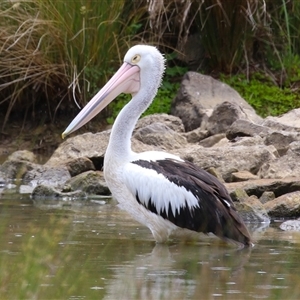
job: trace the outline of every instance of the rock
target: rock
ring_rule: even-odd
[[[259,177],[255,175],[248,171],[243,170],[245,171],[233,172],[231,175],[231,182],[242,181],[244,181],[258,179]]]
[[[206,130],[202,130],[200,127],[185,133],[183,133],[183,135],[186,139],[188,143],[197,143],[202,140],[208,137],[208,131]]]
[[[7,161],[21,161],[32,162],[32,163],[36,162],[36,157],[34,153],[30,151],[26,150],[20,150],[13,152],[7,159]]]
[[[275,199],[275,195],[274,192],[270,191],[267,191],[263,192],[263,193],[259,199],[262,204],[264,204],[274,199]]]
[[[259,146],[263,147],[265,146],[264,139],[258,136],[253,136],[255,137],[238,137],[233,140],[228,140],[226,137],[222,139],[218,142],[216,144],[212,145],[212,148],[222,148],[226,147],[226,148],[243,146],[244,147],[255,147]],[[275,157],[279,157],[279,155],[276,150],[275,146],[270,145],[269,149],[271,150]]]
[[[298,141],[294,141],[296,142],[292,142],[289,146],[288,154],[291,153],[296,153],[294,154],[300,155],[300,142]]]
[[[260,145],[251,147],[239,146],[234,147],[210,148],[203,148],[200,146],[192,144],[180,149],[173,150],[172,153],[176,154],[182,158],[191,161],[202,168],[205,169],[212,167],[216,168],[226,182],[231,181],[231,174],[240,170],[245,170],[250,172],[256,174],[264,163],[275,159],[276,158],[273,152],[276,151],[273,146],[260,146]]]
[[[50,166],[60,166],[70,160],[75,159],[82,157],[86,157],[93,161],[95,166],[95,160],[99,159],[103,161],[103,159],[108,143],[110,134],[110,130],[105,131],[101,132],[93,134],[94,133],[87,133],[69,138],[58,147],[50,158],[45,165]],[[154,146],[150,145],[146,145],[134,138],[132,138],[132,146],[133,150],[137,152],[141,152],[149,150],[159,150]]]
[[[285,231],[295,231],[300,232],[300,220],[288,220],[284,222],[278,227],[281,229]]]
[[[110,195],[110,192],[104,179],[103,174],[102,172],[98,171],[88,171],[71,178],[65,184],[64,190],[66,190],[66,187],[70,186],[72,191],[79,190],[80,190],[88,194],[101,195]]]
[[[35,167],[25,173],[24,178],[23,178],[25,183],[35,187],[38,185],[46,185],[50,187],[57,187],[59,186],[66,181],[71,178],[70,174],[67,168],[63,165],[54,167],[43,165],[35,165]]]
[[[9,179],[22,179],[25,173],[33,168],[34,168],[35,164],[34,163],[36,159],[35,155],[31,152],[26,150],[20,150],[12,153],[0,167],[0,173],[3,174],[3,180],[6,181]]]
[[[0,167],[1,173],[5,174],[5,187],[8,187],[7,182],[11,179],[22,179],[25,184],[21,184],[18,192],[22,194],[30,194],[35,186],[42,183],[48,184],[51,186],[58,186],[62,182],[70,178],[70,175],[66,168],[62,167],[56,168],[50,168],[34,163],[35,159],[35,155],[31,152],[23,150],[25,151],[17,151],[12,154],[8,158]]]
[[[263,120],[260,124],[262,126],[268,128],[272,131],[285,132],[300,132],[300,129],[293,127],[285,125],[276,121],[276,117],[267,117],[267,118]],[[274,118],[275,119],[270,119],[270,118]]]
[[[295,152],[291,152],[287,155],[285,155],[274,160],[265,162],[261,167],[258,173],[258,176],[262,178],[277,178],[296,177],[300,177],[300,154],[294,153]]]
[[[253,108],[233,89],[226,84],[212,78],[212,77],[193,72],[187,72],[183,77],[180,88],[176,96],[173,100],[171,106],[171,114],[180,118],[183,122],[186,131],[190,131],[201,126],[203,121],[206,121],[215,107],[216,106],[226,101],[232,103],[234,103],[241,107],[246,114],[248,119],[257,122],[262,119],[258,116],[257,116]]]
[[[85,157],[90,159],[94,157],[104,157],[105,152],[109,141],[110,129],[105,131],[101,132],[93,134],[94,133],[87,133],[68,138],[66,141],[61,144],[55,151],[51,157],[45,164],[49,166],[54,166],[61,165],[72,159],[76,159],[81,157]]]
[[[243,119],[239,119],[232,123],[232,124],[228,129],[226,133],[226,137],[230,140],[237,139],[235,138],[239,137],[252,136],[250,137],[259,136],[264,137],[270,134],[271,130],[268,128],[264,126],[256,124],[248,120]]]
[[[264,140],[264,139],[259,136],[255,136],[253,137],[238,137],[233,140],[229,141],[229,145],[233,147],[240,146],[244,146],[251,147],[260,145],[263,146],[265,145]],[[273,148],[273,153],[276,157],[280,157],[279,156],[275,148],[275,147],[271,146],[270,149]]]
[[[269,223],[270,219],[268,215],[266,210],[262,204],[257,198],[256,196],[251,196],[246,200],[239,202],[235,203],[235,206],[243,220],[248,223]]]
[[[293,142],[299,141],[300,135],[296,132],[283,132],[285,131],[278,132],[274,132],[269,128],[259,125],[243,120],[238,120],[234,122],[227,132],[226,135],[227,138],[236,143],[241,139],[241,136],[249,135],[256,139],[259,139],[266,145],[273,145],[277,151],[277,154],[273,153],[278,157],[287,154]],[[263,172],[259,175],[264,178],[278,177],[283,177],[278,172],[276,167],[273,175],[267,174]],[[290,173],[283,176],[289,176],[292,174]],[[298,148],[300,150],[300,142]],[[260,141],[256,140],[257,144]],[[268,167],[266,165],[264,170]]]
[[[285,218],[288,217],[299,217],[300,215],[300,191],[296,191],[294,192],[288,193],[281,196],[275,199],[264,204],[264,206],[270,216],[275,217]]]
[[[233,201],[236,202],[243,202],[249,198],[249,196],[245,191],[244,189],[237,188],[237,189],[230,192],[230,195]]]
[[[5,176],[4,172],[0,171],[0,189],[2,189],[5,185],[7,181],[6,178],[6,174]]]
[[[201,105],[200,100],[203,96],[200,93],[204,93],[199,85],[199,74],[195,72],[189,72],[184,75],[182,80],[180,88],[176,96],[173,100],[171,106],[171,114],[181,119],[184,125],[186,131],[190,131],[197,128],[201,126],[203,119],[208,118],[205,108]]]
[[[240,106],[235,103],[233,103],[225,101],[214,108],[212,113],[210,117],[209,117],[207,121],[206,127],[207,131],[208,129],[209,135],[213,135],[221,133],[225,133],[230,126],[237,120],[242,119],[247,119],[247,115],[244,112]]]
[[[239,182],[226,183],[225,185],[227,189],[230,193],[238,189],[243,189],[249,195],[256,195],[258,198],[261,197],[264,192],[269,191],[273,192],[277,198],[278,197],[284,194],[295,191],[300,191],[300,178],[285,178],[283,179],[262,179],[254,180]]]
[[[2,188],[1,189],[1,194],[5,194],[6,196],[8,195],[15,194],[19,192],[18,186],[16,184],[12,183],[6,183],[4,187]]]
[[[216,134],[211,136],[204,139],[199,142],[199,145],[207,148],[210,147],[214,146],[216,144],[221,140],[225,138],[225,134],[223,133],[219,133],[221,134]]]
[[[78,157],[80,158],[70,160],[65,163],[66,166],[71,176],[73,177],[77,175],[86,171],[93,170],[95,170],[95,167],[92,161],[89,159],[85,157]]]
[[[154,123],[162,123],[169,127],[171,129],[176,132],[183,133],[184,131],[184,126],[181,119],[175,116],[166,114],[152,114],[154,115],[149,115],[142,118],[138,121],[135,127],[135,131],[143,127],[145,127]]]
[[[268,223],[270,222],[270,218],[269,218],[265,209],[261,203],[257,198],[257,197],[253,195],[249,197],[245,190],[239,188],[235,190],[230,192],[231,199],[235,202],[235,206],[241,216],[245,222],[252,223]]]
[[[86,197],[85,193],[81,191],[76,191],[67,193],[63,193],[60,191],[51,186],[41,185],[37,185],[34,189],[31,195],[32,199],[37,200],[41,200],[46,198],[49,199],[55,199],[64,197],[65,198],[69,198],[73,199],[84,198]]]
[[[295,131],[299,132],[300,130],[300,108],[298,108],[290,111],[278,117],[274,117],[270,116],[265,119],[262,124],[263,126],[267,126],[277,131],[283,130],[286,131]]]
[[[133,136],[136,139],[147,145],[152,145],[162,149],[163,150],[168,150],[181,148],[187,144],[186,138],[181,135],[168,127],[168,126],[162,123],[154,123],[141,128],[137,129]]]
[[[34,188],[34,187],[27,185],[22,185],[24,184],[20,185],[19,189],[19,193],[22,194],[31,194],[33,192]]]
[[[22,179],[23,177],[26,173],[34,168],[35,164],[32,163],[27,161],[15,160],[7,160],[1,165],[0,166],[0,172],[4,174],[4,178],[6,182],[7,180],[8,179]]]
[[[279,154],[281,156],[285,155],[289,148],[289,145],[293,142],[299,140],[300,140],[300,136],[294,133],[278,132],[273,132],[269,134],[268,134],[265,139],[265,144],[268,145],[274,145],[274,146]]]

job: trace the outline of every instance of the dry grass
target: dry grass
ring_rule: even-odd
[[[110,72],[109,68],[120,60],[120,47],[126,45],[126,37],[121,34],[125,27],[120,18],[123,7],[125,1],[112,1],[105,0],[97,2],[91,0],[77,1],[30,0],[32,1],[7,1],[0,4],[0,104],[2,115],[5,110],[2,126],[3,130],[13,110],[25,117],[40,119],[42,114],[45,119],[54,120],[56,112],[61,108],[68,112],[67,108],[73,100],[80,105],[84,105],[95,90],[103,84]]]
[[[5,0],[0,2],[0,125],[3,129],[13,114],[19,118],[36,120],[42,123],[55,120],[56,114],[74,114],[75,102],[82,107],[104,83],[114,70],[114,66],[119,64],[127,48],[134,43],[149,43],[159,46],[165,52],[182,52],[191,34],[199,36],[203,57],[197,68],[209,72],[231,74],[240,71],[245,72],[248,78],[252,68],[263,70],[277,84],[283,86],[287,81],[296,86],[300,79],[299,71],[300,53],[299,33],[300,21],[300,1],[266,0],[147,0],[132,1],[122,0],[115,1],[107,0],[96,1],[90,0],[56,0]]]
[[[156,34],[157,39],[163,44],[170,45],[181,52],[189,36],[196,33],[201,40],[202,47],[198,50],[204,52],[203,59],[205,61],[206,71],[222,72],[231,74],[241,70],[249,76],[249,67],[258,65],[273,79],[274,83],[279,80],[282,86],[284,80],[277,77],[288,76],[290,66],[299,61],[300,49],[299,35],[300,17],[300,1],[268,0],[190,0],[185,1],[175,0],[149,0],[148,5],[150,16],[150,26]],[[279,71],[280,75],[272,73]]]
[[[53,45],[57,37],[50,21],[41,19],[38,10],[32,7],[30,2],[16,3],[12,5],[8,4],[6,8],[1,10],[0,27],[0,90],[1,100],[0,105],[4,106],[7,101],[7,109],[3,123],[5,125],[13,108],[17,106],[22,110],[27,107],[36,103],[35,95],[39,94],[42,89],[51,95],[55,90],[55,83],[65,79],[65,65],[62,61],[58,62],[52,62],[46,53],[54,53]]]
[[[240,0],[194,0],[183,1],[177,0],[149,0],[150,21],[154,31],[160,32],[160,40],[165,42],[170,34],[176,35],[176,50],[182,50],[190,34],[196,31],[200,37],[202,46],[205,52],[205,59],[211,70],[218,67],[218,71],[231,72],[237,67],[244,58],[248,59],[249,48],[253,41],[256,30],[261,29],[265,17],[267,13],[264,7],[265,1],[261,0],[248,1]]]

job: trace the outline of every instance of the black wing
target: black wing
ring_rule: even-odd
[[[181,187],[183,187],[197,198],[199,205],[192,208],[187,205],[183,207],[173,215],[170,203],[168,210],[163,210],[158,213],[154,204],[150,198],[146,206],[139,198],[139,194],[136,194],[137,201],[151,211],[162,216],[163,218],[167,219],[179,227],[189,229],[194,231],[207,233],[211,232],[223,239],[230,240],[247,245],[252,245],[250,235],[243,221],[236,210],[231,198],[223,184],[215,177],[204,170],[189,162],[185,161],[180,161],[172,159],[165,159],[161,160],[153,161],[140,160],[131,162],[145,168],[152,169],[161,174],[171,182]]]

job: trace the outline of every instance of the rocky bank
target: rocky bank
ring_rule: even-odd
[[[205,169],[219,178],[225,184],[245,221],[255,223],[268,223],[272,218],[291,219],[280,225],[283,230],[299,230],[300,200],[300,109],[293,110],[279,117],[268,117],[263,119],[257,115],[252,107],[234,90],[227,85],[207,76],[189,71],[184,77],[179,91],[172,104],[171,114],[150,115],[139,120],[132,138],[132,149],[137,152],[149,150],[163,150],[177,155]],[[43,165],[37,164],[34,154],[26,150],[14,152],[0,167],[0,193],[9,190],[15,180],[19,180],[21,193],[30,193],[33,199],[58,198],[79,199],[93,195],[102,195],[106,196],[110,194],[103,178],[102,169],[105,152],[109,138],[110,129],[95,134],[87,133],[71,137],[61,143],[47,162]]]

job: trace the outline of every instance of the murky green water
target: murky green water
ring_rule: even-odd
[[[253,249],[238,250],[221,242],[217,238],[201,236],[201,240],[197,242],[184,243],[176,240],[168,245],[155,245],[149,230],[134,222],[123,212],[118,210],[114,201],[103,202],[99,200],[80,202],[34,202],[28,197],[14,194],[0,196],[0,299],[158,299],[300,299],[300,233],[281,232],[276,223],[255,234],[256,244]]]

